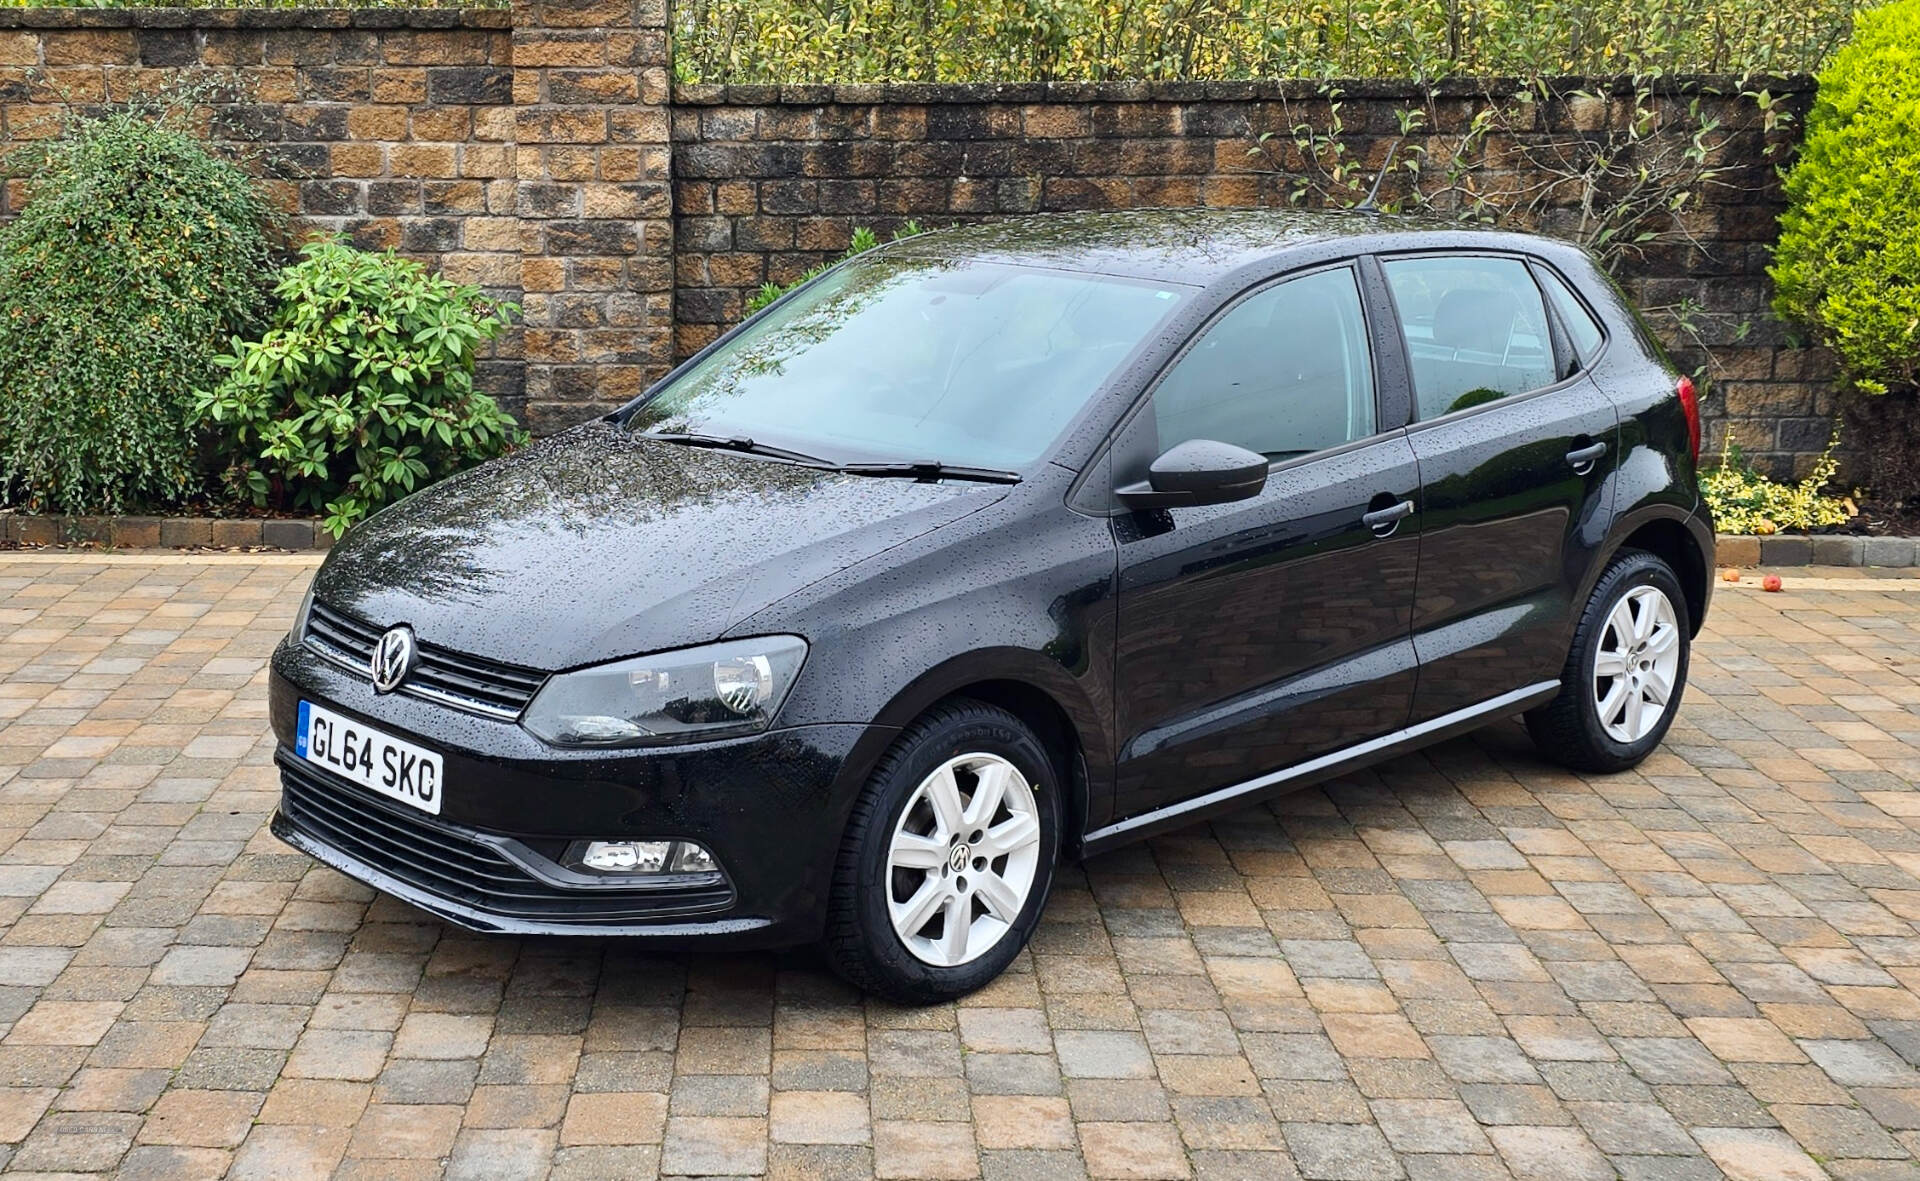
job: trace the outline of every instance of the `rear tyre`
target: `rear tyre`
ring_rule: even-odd
[[[1002,708],[960,698],[931,711],[905,730],[881,761],[854,809],[839,853],[826,930],[826,954],[837,972],[857,987],[905,1004],[931,1004],[967,994],[990,982],[1019,955],[1045,907],[1060,842],[1056,764],[1029,728]]]
[[[1686,599],[1676,575],[1662,559],[1644,550],[1626,550],[1615,558],[1597,583],[1582,614],[1561,679],[1561,691],[1551,702],[1526,714],[1527,730],[1544,755],[1574,770],[1606,773],[1630,769],[1645,759],[1664,738],[1680,705],[1689,665],[1690,629]]]

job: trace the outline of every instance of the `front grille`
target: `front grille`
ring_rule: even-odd
[[[650,920],[723,909],[734,901],[728,884],[650,891],[567,890],[543,881],[475,835],[351,787],[328,773],[283,755],[278,756],[283,790],[281,812],[295,828],[365,864],[427,893],[490,915],[522,920],[601,924]]]
[[[417,665],[397,691],[489,717],[511,720],[518,717],[545,679],[546,673],[457,653],[426,643],[416,643]],[[329,660],[368,678],[372,652],[385,630],[314,600],[310,608],[304,642]]]

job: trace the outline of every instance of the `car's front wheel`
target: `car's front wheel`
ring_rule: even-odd
[[[1059,845],[1058,792],[1053,759],[1028,727],[1010,713],[979,701],[957,700],[938,707],[906,729],[877,767],[850,820],[837,864],[826,935],[827,954],[837,971],[858,987],[907,1004],[928,1004],[963,995],[991,981],[1019,955],[1046,904]]]
[[[1676,715],[1689,671],[1690,633],[1687,602],[1676,575],[1663,559],[1647,551],[1627,550],[1616,557],[1598,580],[1580,619],[1562,676],[1560,693],[1550,703],[1526,714],[1527,729],[1542,753],[1574,770],[1613,773],[1636,766],[1659,745]]]

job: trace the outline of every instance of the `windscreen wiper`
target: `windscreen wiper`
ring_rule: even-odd
[[[1018,483],[1021,477],[1016,472],[1000,469],[947,464],[939,461],[913,461],[909,462],[882,462],[841,464],[837,470],[855,475],[879,477],[906,478],[927,481],[949,479],[996,483]]]
[[[752,438],[741,436],[726,436],[681,432],[639,432],[640,437],[689,446],[726,450],[758,455],[804,465],[819,467],[832,467],[831,462],[815,455],[758,442]]]
[[[901,478],[930,481],[949,479],[999,483],[1016,483],[1021,480],[1017,472],[1000,469],[947,464],[937,461],[885,462],[836,464],[819,456],[762,443],[745,436],[725,436],[688,432],[638,432],[640,437],[689,446],[736,451],[863,476]]]

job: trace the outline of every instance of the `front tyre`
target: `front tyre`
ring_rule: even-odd
[[[967,994],[995,978],[1021,952],[1045,905],[1060,843],[1056,765],[1032,731],[1011,713],[975,700],[957,700],[935,708],[904,731],[877,767],[852,814],[837,863],[826,933],[827,954],[836,971],[859,988],[908,1004],[930,1004]]]
[[[1526,714],[1527,730],[1542,753],[1576,771],[1617,772],[1636,766],[1659,745],[1676,715],[1688,674],[1690,631],[1686,599],[1676,575],[1662,559],[1646,551],[1626,550],[1614,559],[1597,583],[1581,616],[1561,679],[1561,691],[1550,703]]]

